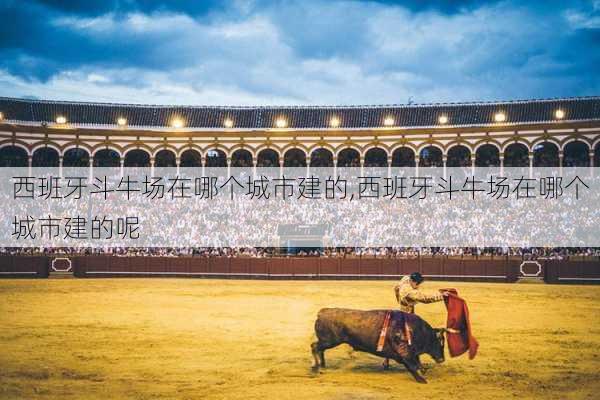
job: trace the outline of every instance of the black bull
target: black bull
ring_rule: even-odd
[[[425,321],[416,315],[397,311],[393,311],[386,337],[385,344],[381,352],[377,351],[377,346],[387,310],[379,310],[365,311],[335,308],[324,308],[319,311],[315,325],[315,331],[318,340],[311,345],[314,361],[313,368],[325,367],[324,351],[335,347],[341,344],[348,344],[356,350],[370,353],[382,357],[392,359],[405,366],[417,381],[426,384],[426,380],[418,372],[422,369],[419,359],[420,354],[429,354],[436,362],[440,363],[444,361],[444,329],[434,329]],[[405,327],[405,322],[410,330],[410,345]]]

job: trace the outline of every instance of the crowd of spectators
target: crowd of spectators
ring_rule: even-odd
[[[527,248],[523,247],[493,248],[465,247],[375,247],[371,248],[353,247],[329,248],[331,247],[295,249],[272,247],[128,247],[4,247],[0,247],[0,255],[103,255],[126,256],[163,257],[247,257],[257,258],[280,257],[314,257],[337,258],[402,258],[435,257],[484,258],[518,257],[526,260],[545,259],[566,259],[572,257],[600,257],[600,248],[585,247],[577,248],[558,247],[554,248]]]
[[[164,208],[154,205],[149,212],[139,218],[145,224],[160,228],[144,234],[150,245],[85,245],[74,247],[61,245],[60,240],[52,247],[3,248],[0,253],[17,254],[55,253],[60,254],[101,254],[155,256],[177,256],[266,257],[282,255],[333,257],[496,256],[544,257],[559,258],[574,256],[600,256],[600,249],[581,244],[574,247],[485,246],[476,243],[514,243],[531,239],[523,236],[521,229],[525,228],[532,238],[547,236],[549,229],[566,237],[549,237],[548,243],[558,243],[561,239],[570,238],[582,231],[596,235],[600,213],[598,206],[587,210],[575,201],[547,201],[555,217],[551,220],[539,220],[535,218],[535,210],[517,204],[504,210],[501,218],[515,222],[509,228],[505,225],[497,226],[489,218],[495,210],[484,204],[473,206],[468,196],[451,200],[458,210],[470,209],[468,215],[448,215],[448,208],[424,205],[420,217],[414,216],[406,201],[372,201],[339,202],[317,206],[309,200],[273,200],[247,199],[229,204],[221,200],[211,204],[197,201],[166,202],[169,206]],[[279,224],[304,224],[319,223],[328,227],[321,247],[288,249],[279,247],[279,238],[273,238]],[[96,200],[83,215],[132,215],[149,206],[147,197],[116,204]],[[456,243],[467,243],[473,247],[454,245],[439,247],[409,245],[413,241],[437,244],[443,242],[434,240],[442,231]],[[7,220],[26,213],[14,207],[6,207],[3,217]],[[64,210],[75,210],[78,206],[78,200],[63,200]],[[165,238],[179,247],[165,247]],[[573,226],[573,220],[581,221],[577,226]],[[422,236],[424,232],[432,236]],[[160,213],[151,210],[164,210]]]

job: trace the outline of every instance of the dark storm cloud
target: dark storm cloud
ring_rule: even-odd
[[[79,1],[42,0],[32,1],[0,0],[0,13],[7,22],[0,26],[0,89],[3,95],[32,95],[42,97],[49,93],[60,98],[100,97],[118,101],[148,101],[147,96],[171,100],[167,94],[199,103],[256,101],[265,102],[323,103],[403,102],[410,96],[420,101],[469,100],[501,98],[569,96],[597,94],[600,86],[596,71],[600,58],[600,0],[550,1],[464,1],[314,0],[292,1],[242,0],[224,1],[99,0]]]

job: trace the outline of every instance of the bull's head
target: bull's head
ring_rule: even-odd
[[[444,354],[445,338],[444,334],[447,330],[444,328],[436,328],[432,330],[434,330],[435,336],[435,340],[432,341],[431,346],[430,354],[433,359],[438,363],[442,363],[445,359]]]

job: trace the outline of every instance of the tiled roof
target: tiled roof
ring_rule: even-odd
[[[474,126],[495,124],[494,115],[502,111],[506,117],[506,124],[540,123],[556,121],[555,113],[558,108],[564,111],[564,120],[577,121],[600,120],[600,97],[589,97],[499,102],[414,104],[406,105],[362,106],[231,107],[209,106],[175,106],[69,102],[4,98],[0,97],[0,110],[7,121],[34,123],[53,123],[58,116],[64,116],[70,124],[84,125],[116,125],[117,118],[126,118],[130,127],[169,127],[173,118],[181,118],[185,128],[209,129],[223,128],[225,119],[232,119],[234,128],[251,129],[266,129],[275,127],[276,118],[284,118],[289,129],[319,129],[330,128],[330,120],[335,116],[340,122],[339,128],[352,128],[361,129],[383,127],[385,118],[392,118],[394,127],[427,127],[440,126],[439,115],[445,115],[449,119],[445,126]]]

